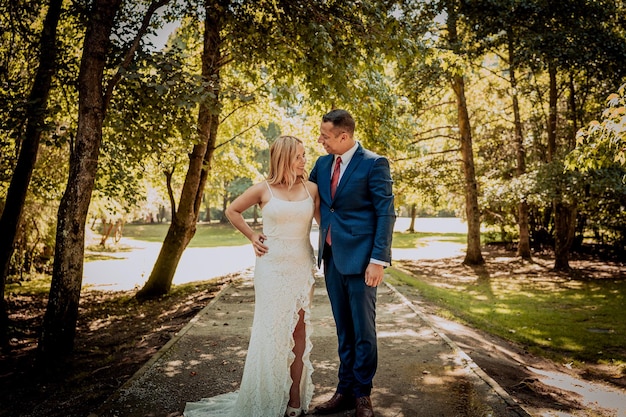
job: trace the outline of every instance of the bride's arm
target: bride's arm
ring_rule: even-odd
[[[249,208],[256,204],[263,204],[266,199],[264,199],[264,194],[266,187],[263,183],[259,183],[252,186],[234,200],[226,209],[225,214],[233,226],[237,229],[252,242],[253,248],[257,256],[261,256],[267,252],[268,248],[264,243],[266,236],[262,233],[254,231],[245,220],[242,213]]]
[[[310,181],[307,184],[309,188],[309,192],[312,197],[313,197],[314,205],[314,217],[317,224],[320,225],[321,218],[320,211],[320,203],[317,184],[314,183]]]

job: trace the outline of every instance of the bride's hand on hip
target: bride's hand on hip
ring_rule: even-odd
[[[261,233],[253,233],[251,241],[252,241],[252,245],[256,256],[262,256],[268,252],[268,247],[263,243],[266,239],[265,235]]]

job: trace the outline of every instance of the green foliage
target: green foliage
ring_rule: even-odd
[[[584,171],[608,167],[618,164],[626,168],[626,83],[619,88],[617,93],[611,94],[607,99],[607,106],[602,115],[601,121],[594,120],[577,132],[577,148],[568,155],[567,164],[568,169],[578,169]]]
[[[26,106],[30,89],[36,68],[38,41],[44,18],[35,2],[23,1],[15,1],[13,2],[3,2],[0,9],[0,118],[3,122],[0,126],[0,143],[5,144],[18,140],[24,134]],[[3,152],[2,159],[11,155]]]
[[[583,237],[600,244],[613,246],[615,253],[622,258],[626,255],[626,210],[623,209],[626,205],[626,167],[615,167],[589,171],[581,176],[581,180],[584,190],[578,201],[579,221],[587,234]]]
[[[556,197],[579,204],[580,235],[615,245],[623,241],[622,223],[623,186],[614,182],[624,164],[624,88],[614,87],[624,83],[624,54],[623,5],[608,0],[550,3],[541,1],[483,0],[421,2],[263,0],[256,2],[223,2],[222,60],[220,70],[220,124],[217,143],[204,196],[205,212],[221,213],[222,207],[242,190],[232,186],[245,179],[256,182],[266,174],[269,143],[280,133],[295,134],[305,140],[309,165],[324,151],[315,143],[320,115],[332,107],[347,107],[357,118],[357,138],[370,148],[390,158],[398,207],[415,205],[418,210],[432,213],[444,208],[463,215],[463,187],[454,96],[449,89],[450,75],[464,74],[472,124],[482,221],[515,239],[516,204],[527,201],[536,217],[535,227],[550,229],[551,199]],[[216,80],[204,80],[199,76],[202,45],[203,4],[192,0],[172,3],[151,23],[150,34],[167,22],[180,22],[164,49],[158,51],[145,39],[133,64],[123,74],[108,109],[91,214],[95,217],[127,216],[130,220],[169,208],[164,172],[171,173],[174,197],[180,192],[189,151],[197,139],[197,109]],[[51,96],[42,149],[28,199],[33,214],[43,207],[56,207],[67,173],[67,157],[76,131],[78,94],[76,84],[89,1],[68,3],[59,28],[60,59]],[[0,5],[0,117],[0,199],[6,193],[25,124],[23,112],[34,69],[37,40],[43,14],[38,4],[20,0]],[[565,159],[568,167],[582,172],[564,172],[559,162],[546,166],[547,77],[544,70],[548,61],[559,64],[558,149],[566,149],[572,142],[569,132],[582,125],[576,150]],[[104,82],[111,78],[134,31],[147,1],[126,2],[118,20]],[[527,168],[527,174],[516,177],[509,70],[516,68]],[[457,44],[448,45],[445,9],[452,6],[459,12]],[[599,122],[587,123],[599,111],[608,92],[614,91]],[[566,98],[570,81],[575,90],[574,109]],[[512,56],[506,43],[512,38]]]
[[[13,256],[9,273],[12,279],[22,280],[37,272],[50,272],[52,265],[52,257],[54,248],[56,227],[56,216],[62,187],[67,178],[65,149],[56,147],[41,147],[31,182],[30,189],[22,213],[21,223],[17,233]]]

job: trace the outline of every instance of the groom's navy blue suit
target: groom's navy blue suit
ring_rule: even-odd
[[[369,396],[377,364],[377,347],[375,321],[376,287],[366,286],[364,277],[366,269],[371,260],[385,264],[391,264],[391,246],[393,227],[395,221],[394,202],[389,165],[387,159],[365,149],[360,144],[340,179],[334,198],[331,198],[330,184],[334,155],[330,154],[319,158],[310,174],[310,180],[318,184],[321,219],[319,238],[318,267],[324,259],[324,270],[327,288],[337,329],[340,363],[338,393],[356,397]],[[330,227],[333,245],[324,243]]]

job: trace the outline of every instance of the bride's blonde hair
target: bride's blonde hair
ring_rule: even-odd
[[[296,182],[300,178],[304,179],[308,176],[305,171],[304,176],[298,176],[293,168],[293,164],[296,158],[298,144],[303,145],[303,141],[296,137],[287,135],[283,135],[278,137],[270,147],[270,161],[269,174],[267,178],[267,182],[272,185],[277,184],[286,184],[289,190]]]

